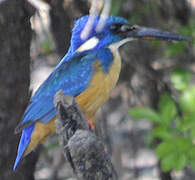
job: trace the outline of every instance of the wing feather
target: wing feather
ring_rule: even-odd
[[[43,83],[36,92],[32,98],[29,105],[26,110],[24,114],[23,119],[17,128],[21,131],[26,125],[30,125],[38,121],[46,123],[52,119],[56,115],[56,111],[53,103],[54,97],[57,91],[62,90],[65,94],[73,96],[77,96],[87,88],[92,78],[94,71],[93,67],[93,63],[96,58],[96,52],[87,53],[89,52],[83,52],[81,53],[77,53],[76,55],[72,56],[70,60],[63,63],[61,61],[61,65],[56,67],[56,68]]]

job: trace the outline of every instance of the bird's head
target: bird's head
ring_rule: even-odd
[[[189,39],[185,37],[174,33],[166,32],[157,29],[142,27],[137,25],[133,25],[127,20],[123,18],[119,17],[112,16],[108,17],[101,31],[98,31],[97,28],[99,22],[100,16],[98,16],[94,15],[93,19],[93,23],[91,24],[91,28],[87,37],[88,38],[82,38],[81,35],[85,27],[87,22],[88,22],[89,16],[84,16],[79,19],[76,21],[72,32],[71,45],[71,52],[80,51],[90,50],[90,49],[106,47],[112,44],[115,44],[117,48],[118,47],[119,47],[125,43],[134,40],[138,39],[153,40],[157,39],[164,40],[169,40],[184,41]]]

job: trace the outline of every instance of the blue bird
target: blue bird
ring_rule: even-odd
[[[21,122],[16,129],[17,133],[22,131],[22,133],[14,166],[14,170],[16,169],[22,157],[23,157],[29,153],[40,143],[50,135],[54,133],[56,128],[54,122],[56,118],[56,110],[53,103],[55,94],[60,90],[62,90],[64,94],[74,96],[85,116],[92,122],[98,109],[107,101],[112,90],[115,86],[119,76],[121,68],[121,59],[118,50],[119,47],[128,42],[138,39],[143,39],[150,40],[148,39],[174,40],[182,41],[184,40],[189,40],[184,36],[155,29],[147,28],[132,24],[124,18],[111,16],[107,19],[101,32],[97,32],[96,28],[99,21],[100,17],[95,15],[93,25],[87,39],[81,39],[81,34],[88,20],[89,16],[88,15],[82,17],[76,21],[72,33],[70,48],[67,53],[54,70],[42,84],[31,99],[29,105],[25,111]],[[92,129],[94,125],[91,123]]]

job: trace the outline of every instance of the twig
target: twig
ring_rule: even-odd
[[[27,0],[29,3],[37,9],[40,10],[47,11],[51,10],[50,9],[49,3],[48,5],[46,2],[39,0]]]
[[[99,15],[100,13],[100,18],[98,23],[96,27],[96,32],[101,32],[103,29],[110,12],[111,6],[112,1],[110,0],[91,0],[91,7],[89,11],[89,17],[87,22],[82,32],[81,33],[81,39],[85,40],[89,37],[90,33],[91,32],[95,21],[96,15]],[[101,11],[102,9],[102,13]]]
[[[104,0],[104,6],[101,14],[100,19],[98,23],[96,28],[96,32],[101,32],[103,29],[105,25],[105,24],[110,12],[112,0]]]
[[[89,17],[87,22],[82,32],[81,33],[81,39],[86,40],[88,37],[92,29],[95,19],[95,15],[98,15],[101,9],[102,8],[98,8],[97,1],[98,0],[92,0],[91,3],[91,7],[89,11],[90,16]]]
[[[104,146],[102,142],[96,137],[94,133],[90,131],[88,124],[81,111],[74,99],[74,98],[70,96],[64,95],[62,91],[59,91],[55,97],[54,103],[57,110],[57,118],[56,122],[57,130],[58,136],[59,134],[60,142],[64,149],[64,153],[78,179],[91,180],[110,180],[117,179],[113,166],[111,162],[110,157],[104,150]]]

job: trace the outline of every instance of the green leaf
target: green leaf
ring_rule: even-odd
[[[161,167],[164,172],[167,172],[171,170],[177,170],[177,171],[181,170],[187,165],[188,159],[186,155],[184,154],[180,154],[174,153],[176,154],[170,154],[165,157],[161,160]]]
[[[181,107],[182,111],[185,114],[183,115],[188,115],[189,113],[194,112],[195,108],[195,86],[192,87],[187,89],[182,93],[182,94],[180,98],[179,103]]]
[[[162,159],[170,154],[174,153],[175,151],[175,147],[173,143],[171,142],[173,141],[164,141],[158,145],[156,149],[156,152],[159,159]]]
[[[189,151],[188,153],[190,166],[191,166],[194,171],[195,169],[195,145],[193,145]]]
[[[152,132],[153,136],[159,138],[164,139],[162,140],[167,140],[171,139],[173,135],[171,130],[166,127],[167,126],[159,126],[155,128],[152,130]]]
[[[158,108],[160,115],[161,120],[163,124],[169,125],[170,123],[173,119],[177,112],[175,105],[175,104],[172,99],[168,93],[165,93],[161,95],[160,100],[158,107]]]
[[[171,139],[173,135],[172,134],[171,130],[166,127],[168,126],[159,126],[155,127],[152,131],[152,134],[154,138],[159,138],[165,140]]]
[[[195,133],[195,131],[193,131],[195,128],[195,112],[188,112],[190,113],[186,113],[184,116],[184,118],[179,120],[178,122],[178,126],[179,130],[181,130],[183,132],[191,130]],[[194,137],[195,139],[195,136]]]
[[[179,153],[187,153],[190,149],[192,145],[192,143],[190,139],[182,137],[178,138],[173,140],[175,141],[171,143],[173,143],[175,147],[175,151]]]
[[[183,42],[179,43],[174,43],[169,45],[165,52],[166,55],[169,56],[174,56],[179,54],[183,52],[184,52],[185,48],[186,50],[187,43]]]
[[[195,160],[190,160],[190,162],[189,163],[193,171],[195,171]]]
[[[191,149],[192,145],[192,144],[191,140],[186,138],[181,137],[179,138],[174,138],[164,141],[157,146],[156,150],[157,156],[158,156],[160,160],[161,159],[171,154],[176,154],[174,153],[181,154],[185,154]]]
[[[180,171],[178,170],[182,170],[187,164],[187,161],[188,159],[186,155],[184,154],[177,154],[175,158],[174,165],[173,169],[174,167],[174,169]]]
[[[168,155],[161,160],[161,167],[164,172],[167,172],[171,170],[172,169],[173,169],[176,158],[176,155],[174,154],[170,154]]]
[[[160,123],[160,119],[157,113],[151,109],[149,108],[131,108],[129,112],[132,118],[137,119],[146,119],[151,121],[155,123]]]
[[[190,137],[191,139],[195,139],[195,122],[194,122],[192,126],[191,125],[190,133]],[[193,120],[195,121],[195,119]]]
[[[194,160],[195,162],[195,145],[193,145],[188,152],[189,159]]]
[[[190,75],[189,71],[186,70],[181,68],[177,68],[173,70],[172,73],[171,80],[173,84],[176,89],[181,91],[185,89],[189,86],[190,79]]]
[[[187,160],[188,160],[186,155],[185,154],[181,154],[173,153],[175,154],[170,154],[162,159],[161,164],[162,170],[166,172],[172,170],[172,169],[177,170],[181,170],[186,166],[187,162]]]

